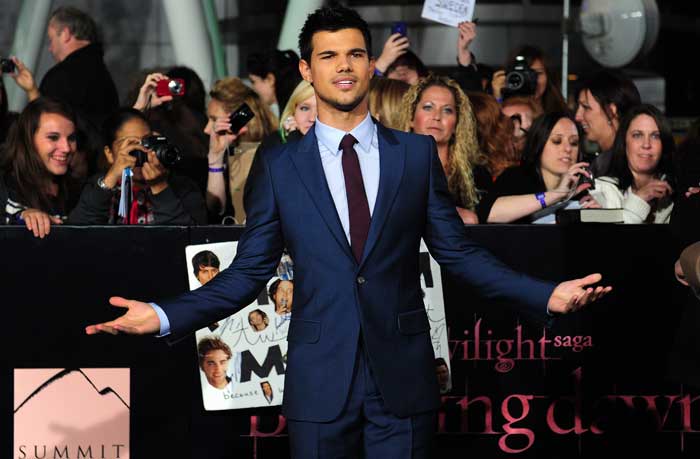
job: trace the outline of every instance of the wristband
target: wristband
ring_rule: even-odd
[[[380,71],[375,67],[374,71],[374,75],[382,77],[383,76],[384,76],[382,72]]]
[[[536,199],[538,200],[543,210],[544,209],[547,207],[547,204],[545,200],[545,193],[541,192],[535,194]]]
[[[222,167],[215,168],[217,167],[208,167],[208,171],[214,173],[219,173],[224,172],[225,169],[222,165]]]

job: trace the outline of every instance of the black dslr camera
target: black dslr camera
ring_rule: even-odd
[[[177,164],[182,158],[180,151],[176,146],[169,144],[168,140],[165,136],[157,135],[152,135],[141,138],[140,145],[147,149],[153,150],[158,159],[166,168],[170,168]],[[128,153],[137,158],[136,167],[142,166],[147,160],[147,153],[141,150],[134,150]]]
[[[4,75],[5,74],[14,73],[16,69],[16,66],[14,62],[10,59],[6,58],[0,58],[0,69]]]
[[[529,67],[523,55],[515,57],[515,64],[510,68],[506,70],[505,86],[502,92],[504,98],[512,96],[533,96],[536,92],[538,74]]]

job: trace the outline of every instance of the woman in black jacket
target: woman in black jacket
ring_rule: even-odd
[[[154,151],[142,145],[142,140],[154,134],[143,113],[131,108],[122,108],[106,119],[103,126],[104,154],[109,166],[108,171],[93,176],[82,191],[79,203],[69,216],[69,224],[136,224],[189,225],[206,224],[207,219],[204,198],[195,183],[188,178],[175,175],[164,166]],[[123,183],[130,183],[128,190],[121,189],[126,167],[132,171],[132,177]],[[120,213],[120,200],[126,206]],[[123,192],[127,193],[122,201]],[[141,162],[138,156],[146,160]]]

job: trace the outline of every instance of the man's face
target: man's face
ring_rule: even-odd
[[[374,71],[374,61],[370,60],[363,34],[359,29],[342,29],[334,32],[324,31],[316,32],[312,37],[312,49],[311,62],[300,61],[299,68],[303,78],[313,84],[317,98],[319,113],[334,111],[350,112],[363,103],[366,107],[369,82]]]
[[[275,308],[276,313],[283,314],[291,312],[292,307],[293,293],[293,283],[289,281],[281,281],[279,284],[274,296],[273,299],[276,307]]]
[[[218,349],[209,352],[205,355],[201,365],[201,367],[206,376],[208,383],[217,388],[222,389],[227,385],[226,376],[230,359],[228,355],[222,350]]]
[[[449,383],[449,371],[446,365],[437,365],[436,368],[436,373],[438,381],[439,386],[442,391],[446,390]]]
[[[47,27],[47,34],[49,45],[48,49],[57,63],[65,59],[66,53],[65,45],[62,40],[69,31],[65,28],[58,28],[52,20]]]
[[[269,383],[263,383],[262,385],[262,389],[264,394],[269,397],[272,393],[272,391],[271,387]]]
[[[200,265],[199,270],[196,276],[201,285],[205,285],[207,283],[212,279],[219,273],[219,269],[215,267],[209,266]]]

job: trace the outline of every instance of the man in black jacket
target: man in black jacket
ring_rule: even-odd
[[[103,60],[103,52],[98,38],[97,27],[93,19],[85,13],[73,7],[60,7],[52,13],[47,29],[49,49],[57,64],[49,70],[43,78],[38,88],[32,74],[19,59],[13,58],[18,68],[14,77],[18,84],[27,94],[30,101],[42,95],[57,99],[69,104],[77,113],[93,126],[99,127],[104,118],[119,107],[118,93],[111,76]]]

